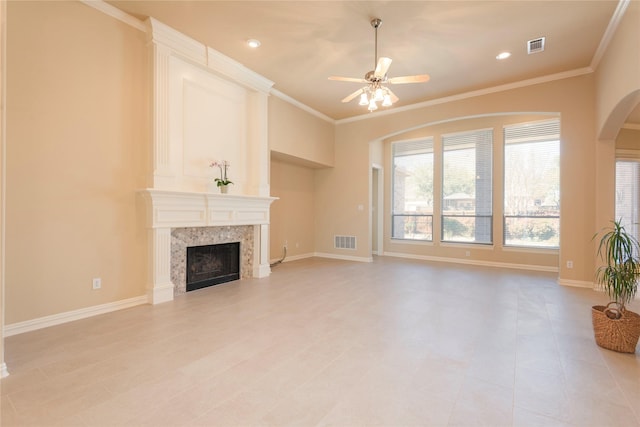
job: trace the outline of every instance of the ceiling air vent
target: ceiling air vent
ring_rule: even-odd
[[[545,41],[545,37],[541,37],[536,39],[530,40],[527,43],[528,54],[531,54],[540,52],[544,51]]]

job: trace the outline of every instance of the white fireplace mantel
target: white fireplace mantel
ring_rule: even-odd
[[[206,193],[151,189],[145,189],[140,192],[146,201],[147,225],[150,231],[149,250],[151,258],[149,275],[151,282],[147,287],[149,302],[153,304],[173,300],[175,284],[171,280],[171,232],[172,228],[254,225],[254,242],[253,277],[267,277],[270,273],[268,254],[269,231],[268,229],[270,204],[278,198],[272,197]]]
[[[147,221],[148,227],[155,228],[198,227],[217,226],[252,225],[258,225],[269,224],[269,208],[271,203],[278,198],[271,197],[191,192],[167,190],[147,189],[142,193],[146,195],[150,207],[147,211],[150,216]]]

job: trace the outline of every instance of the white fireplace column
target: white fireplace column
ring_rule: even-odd
[[[149,275],[151,283],[147,285],[147,293],[148,303],[155,304],[173,300],[175,287],[171,280],[171,228],[152,228],[149,233],[149,243],[150,247],[148,251],[152,258],[149,264],[150,270]]]

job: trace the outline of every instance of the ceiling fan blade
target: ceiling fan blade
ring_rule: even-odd
[[[391,64],[392,60],[391,58],[384,57],[380,57],[377,64],[375,71],[374,70],[374,75],[376,78],[383,79],[387,72]]]
[[[332,76],[328,77],[329,80],[350,82],[367,83],[366,79],[360,78],[341,77],[337,76]]]
[[[387,88],[387,90],[391,98],[392,103],[396,103],[399,99],[391,90]]]
[[[388,83],[395,84],[417,83],[426,82],[430,79],[430,75],[424,74],[422,75],[404,76],[391,78],[387,80]]]
[[[346,103],[350,101],[359,95],[363,92],[363,89],[361,88],[349,95],[343,99],[342,98],[342,103]]]

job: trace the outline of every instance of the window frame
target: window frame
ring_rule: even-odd
[[[396,213],[396,157],[395,146],[402,144],[417,144],[424,142],[430,144],[431,164],[431,173],[433,177],[435,170],[435,139],[432,135],[419,138],[395,141],[391,142],[391,195],[390,199],[391,205],[391,210],[390,239],[405,242],[417,242],[432,243],[434,240],[434,220],[433,205],[431,213],[421,214]],[[430,238],[424,238],[398,237],[394,235],[396,222],[396,217],[402,217],[423,218],[427,219],[427,228],[430,229]],[[435,187],[432,182],[431,194],[434,199]]]
[[[618,162],[632,162],[637,164],[639,175],[640,173],[640,150],[632,149],[616,149],[615,153],[614,174],[614,218],[617,220],[623,218],[618,215],[618,178],[617,180],[618,172]],[[640,188],[638,193],[634,195],[636,199],[636,205],[637,216],[636,221],[640,221]],[[638,239],[640,239],[640,227],[636,224],[630,232]],[[631,219],[633,224],[634,218]]]
[[[507,155],[506,150],[509,145],[507,142],[507,129],[510,128],[524,127],[532,125],[543,125],[549,123],[557,123],[557,139],[542,139],[537,141],[521,142],[515,142],[512,144],[529,143],[537,143],[557,141],[558,147],[558,191],[560,191],[561,153],[561,121],[560,117],[553,117],[555,118],[523,122],[505,125],[502,127],[503,160],[502,173],[503,183],[502,206],[502,224],[503,228],[502,233],[502,243],[504,248],[513,249],[553,251],[559,250],[560,246],[560,220],[561,216],[560,193],[558,193],[558,215],[509,215],[506,213],[507,182]],[[516,244],[507,242],[507,221],[514,218],[541,219],[557,219],[557,224],[558,246],[553,246],[534,245],[519,243]],[[535,139],[532,135],[531,139]]]
[[[448,244],[461,245],[471,245],[492,246],[494,243],[493,228],[494,206],[494,182],[493,178],[494,172],[494,145],[495,127],[489,127],[456,132],[440,134],[441,144],[441,177],[440,200],[441,204],[440,209],[440,242]],[[489,146],[487,152],[489,156],[488,176],[490,181],[490,193],[488,198],[490,214],[478,214],[478,195],[474,188],[474,210],[475,214],[471,215],[462,213],[464,214],[453,215],[445,211],[446,204],[445,201],[445,156],[447,151],[454,151],[453,149],[447,150],[446,138],[463,138],[467,136],[472,137],[473,134],[480,138],[488,136]],[[489,241],[467,240],[451,240],[445,238],[445,218],[485,218],[488,228],[485,234],[489,236]],[[475,141],[466,143],[458,143],[461,147],[467,144],[472,144],[474,152],[474,157],[476,160],[476,165],[474,165],[475,185],[477,189],[477,178],[478,174],[477,163],[478,143]],[[477,230],[477,220],[474,223],[474,230]],[[477,231],[473,232],[477,235]]]

